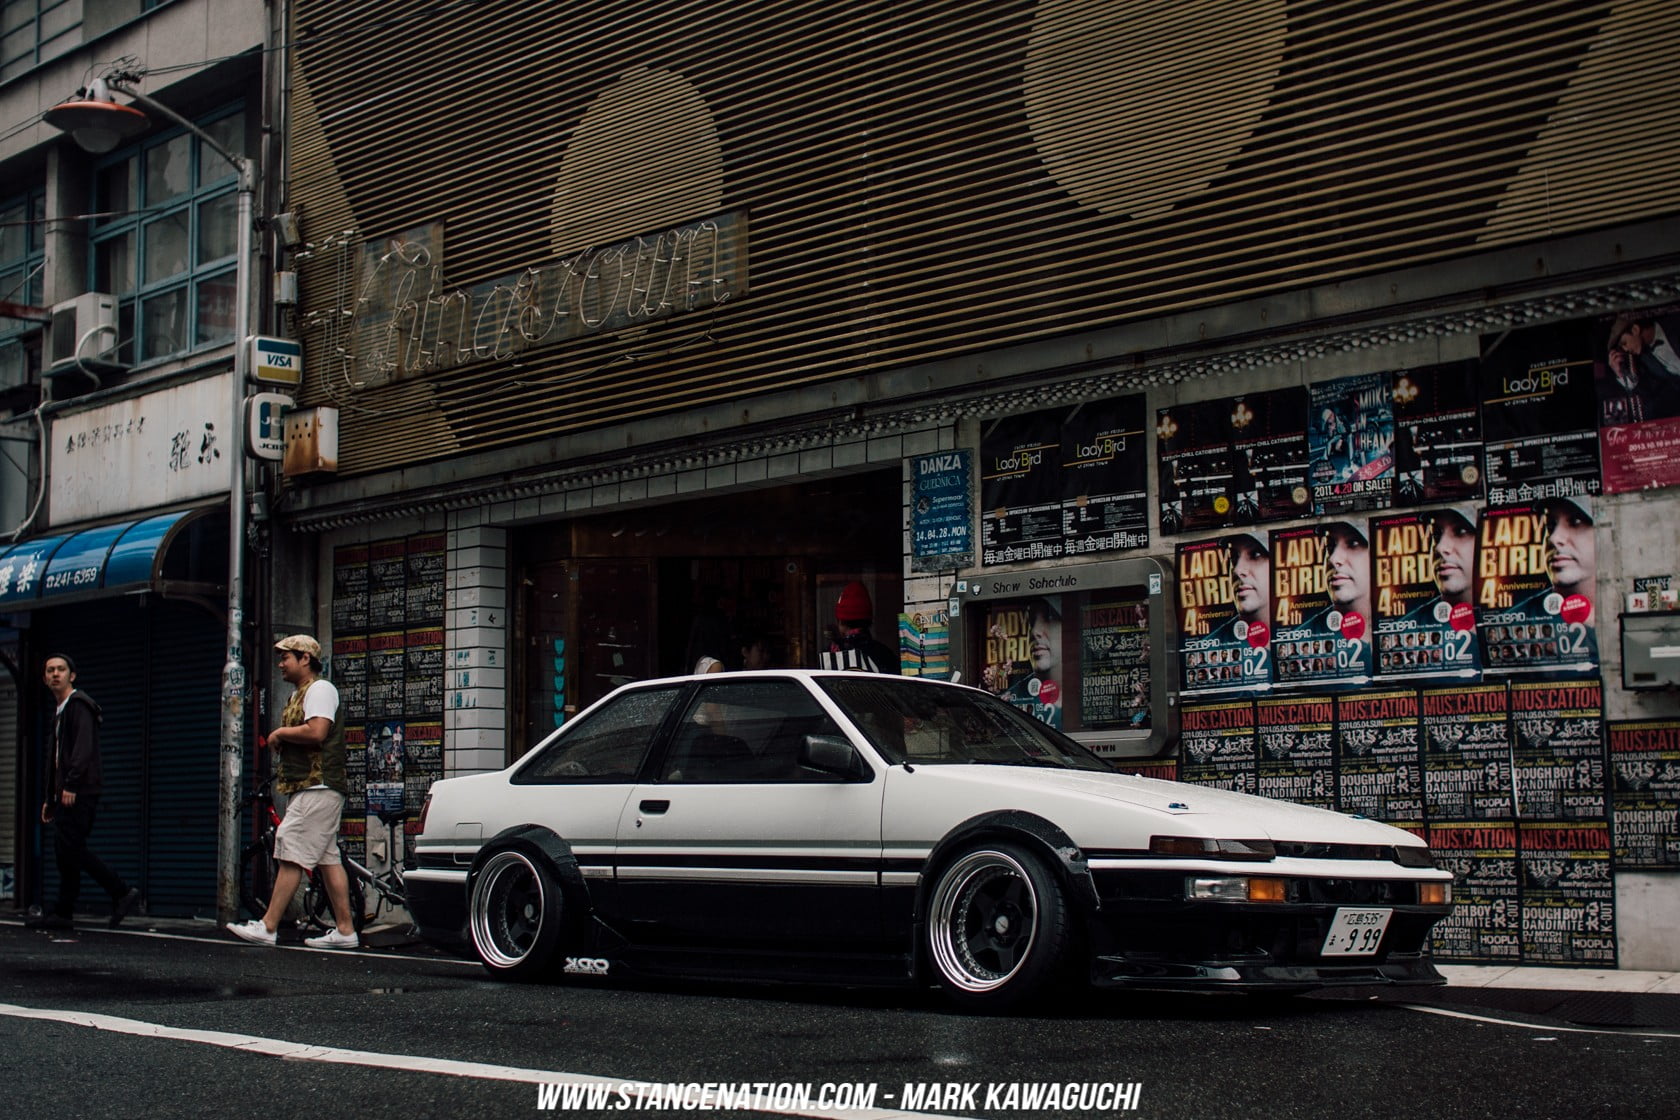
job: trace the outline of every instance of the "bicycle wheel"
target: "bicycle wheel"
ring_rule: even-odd
[[[323,930],[337,927],[325,884],[318,871],[308,875],[305,897],[305,915],[310,924]],[[346,866],[350,910],[354,929],[359,933],[366,923],[365,900],[362,885],[357,875]]]
[[[253,842],[243,849],[240,862],[241,874],[239,885],[241,905],[250,917],[260,918],[265,915],[272,897],[274,880],[278,865],[272,854],[270,845],[263,842]]]

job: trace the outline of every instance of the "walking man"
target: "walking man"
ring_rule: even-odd
[[[307,869],[316,867],[323,878],[337,928],[304,943],[318,949],[352,949],[359,945],[349,906],[347,877],[338,855],[337,838],[347,791],[344,739],[339,717],[339,694],[334,684],[321,678],[320,644],[309,635],[291,635],[276,642],[282,676],[295,689],[282,711],[281,722],[267,737],[276,757],[276,790],[290,798],[275,838],[274,855],[279,865],[268,910],[260,919],[228,924],[228,930],[241,939],[260,945],[275,946],[277,929]]]
[[[59,877],[57,902],[51,911],[32,923],[39,928],[69,930],[80,889],[81,872],[85,870],[112,898],[112,912],[107,923],[114,928],[140,903],[140,891],[130,887],[87,846],[102,792],[100,749],[101,708],[90,696],[74,687],[76,676],[73,660],[65,654],[52,654],[45,660],[43,680],[56,702],[52,734],[48,797],[41,810],[41,822],[53,825],[55,854]]]

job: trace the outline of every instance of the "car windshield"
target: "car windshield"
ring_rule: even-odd
[[[1072,740],[1005,703],[978,690],[946,686],[912,679],[858,674],[819,677],[819,683],[886,759],[895,764],[984,764],[1034,766],[1106,771],[1112,768]]]

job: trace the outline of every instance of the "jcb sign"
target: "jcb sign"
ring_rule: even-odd
[[[285,453],[285,415],[294,403],[293,398],[285,394],[266,392],[251,394],[246,403],[246,446],[248,454],[253,458],[276,461],[283,460]]]
[[[299,343],[290,340],[268,337],[256,336],[250,339],[251,352],[249,366],[252,378],[260,382],[293,386],[300,385],[302,377],[302,351]]]

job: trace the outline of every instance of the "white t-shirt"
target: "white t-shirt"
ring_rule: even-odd
[[[332,722],[336,722],[339,703],[339,692],[330,681],[318,678],[308,688],[303,697],[303,713],[305,721],[318,716],[323,717]]]

